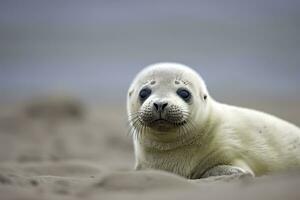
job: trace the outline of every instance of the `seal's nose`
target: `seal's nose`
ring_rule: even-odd
[[[167,107],[168,103],[166,102],[154,102],[153,104],[155,109],[156,109],[157,112],[163,112],[166,107]]]

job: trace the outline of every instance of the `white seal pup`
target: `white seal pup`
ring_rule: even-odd
[[[136,163],[136,169],[158,169],[175,173],[187,178],[196,179],[211,176],[241,174],[250,174],[254,176],[258,176],[273,172],[300,167],[300,129],[294,125],[278,118],[258,111],[228,105],[219,103],[210,96],[203,80],[195,71],[185,65],[174,63],[159,63],[147,67],[138,74],[129,88],[127,100],[127,110],[131,131],[133,135]]]

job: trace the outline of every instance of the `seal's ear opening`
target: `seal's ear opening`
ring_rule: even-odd
[[[134,89],[133,89],[128,92],[128,96],[131,97],[133,92],[134,92]]]

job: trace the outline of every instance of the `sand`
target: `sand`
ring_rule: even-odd
[[[127,133],[127,125],[125,111],[125,105],[109,106],[104,107],[95,105],[88,105],[72,98],[46,98],[20,104],[0,105],[0,199],[125,199],[208,199],[268,199],[272,200],[287,199],[300,199],[300,171],[289,172],[255,178],[246,176],[238,177],[214,177],[197,180],[188,180],[170,173],[151,170],[138,172],[133,170],[134,160],[131,138]]]

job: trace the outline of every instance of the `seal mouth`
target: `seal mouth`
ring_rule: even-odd
[[[162,118],[160,118],[153,120],[150,124],[149,122],[149,127],[153,128],[154,129],[160,130],[161,131],[165,131],[170,129],[174,127],[173,126],[172,123],[167,120]]]
[[[151,123],[169,123],[166,119],[160,118],[155,120]]]
[[[185,121],[179,123],[175,122],[172,122],[168,120],[163,118],[158,118],[160,119],[156,119],[152,121],[152,122],[148,124],[149,127],[160,131],[169,131],[171,129],[177,128],[185,124],[187,122]]]
[[[159,125],[172,124],[172,123],[167,120],[163,118],[159,118],[154,120],[149,124],[152,125]]]

